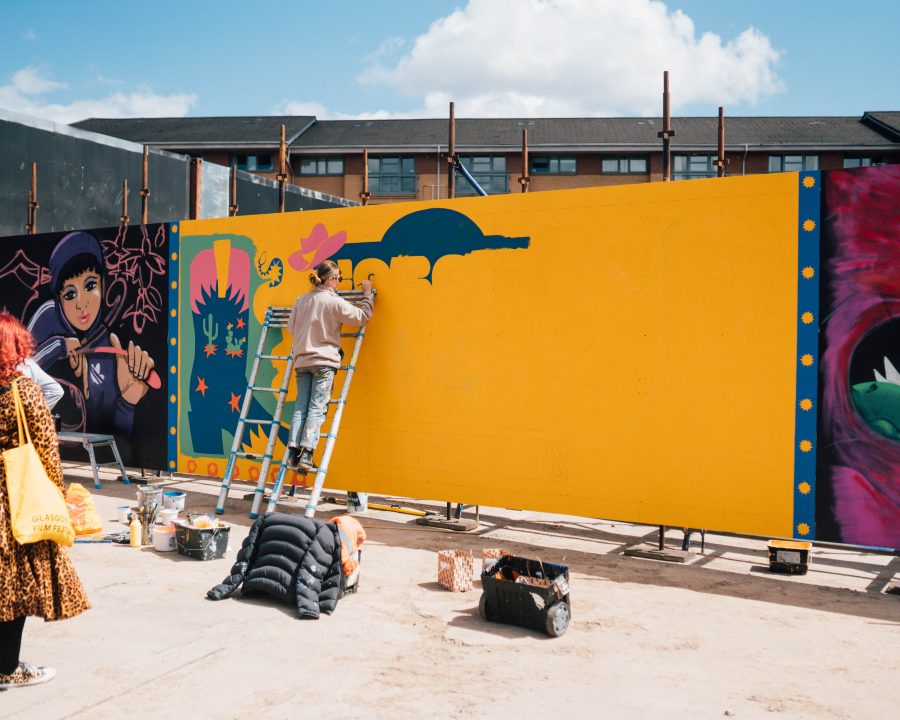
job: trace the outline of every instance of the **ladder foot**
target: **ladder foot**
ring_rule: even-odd
[[[219,507],[215,508],[215,514],[220,515],[224,514],[224,508],[217,508]]]
[[[249,515],[250,519],[252,519],[254,520],[258,518],[258,513],[255,512],[251,512]]]

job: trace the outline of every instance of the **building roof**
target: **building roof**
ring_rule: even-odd
[[[527,128],[529,148],[536,150],[545,148],[583,150],[606,148],[659,148],[658,132],[662,129],[662,118],[567,118],[563,119],[456,119],[456,141],[458,148],[519,148],[522,143],[522,130]],[[784,147],[891,147],[897,142],[855,117],[725,117],[726,145],[730,147],[748,145],[755,148]],[[439,145],[446,148],[448,140],[448,120],[438,119],[417,120],[364,120],[318,121],[291,144],[292,151],[336,149],[385,148],[435,149]],[[675,132],[672,148],[715,147],[717,143],[718,117],[674,117],[671,122]]]
[[[863,122],[866,122],[878,130],[887,134],[896,142],[900,142],[900,111],[867,111],[863,117]]]
[[[310,116],[262,116],[256,117],[88,119],[73,126],[133,141],[173,149],[208,148],[277,147],[281,123],[286,124],[286,137],[293,153],[316,154],[369,150],[378,151],[427,152],[448,147],[448,119],[346,120],[317,120]],[[656,150],[660,145],[661,118],[622,118],[456,119],[456,143],[461,152],[521,148],[523,128],[528,130],[529,147],[536,151]],[[900,143],[900,111],[867,112],[861,117],[725,117],[725,139],[727,148],[796,150],[813,149],[887,149]],[[673,150],[710,149],[717,145],[718,117],[673,117]]]
[[[239,117],[136,118],[130,119],[92,118],[74,123],[74,127],[139,143],[171,148],[185,148],[278,147],[280,140],[280,125],[285,124],[286,141],[289,143],[316,121],[314,116],[246,116]]]

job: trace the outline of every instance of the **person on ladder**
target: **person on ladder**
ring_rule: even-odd
[[[342,324],[361,327],[367,324],[373,313],[372,285],[368,279],[361,282],[363,296],[359,305],[355,306],[338,295],[337,290],[342,278],[338,265],[329,259],[317,266],[309,276],[313,289],[299,297],[293,306],[288,325],[292,338],[292,351],[297,388],[297,394],[289,437],[287,465],[303,472],[316,472],[313,457],[319,438],[319,431],[326,415],[335,373],[340,366],[341,356],[340,338]]]

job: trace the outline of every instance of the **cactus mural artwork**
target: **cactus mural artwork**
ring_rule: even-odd
[[[202,324],[203,334],[206,338],[207,342],[204,347],[204,351],[207,357],[216,353],[217,347],[214,342],[218,335],[218,325],[214,320],[213,315],[209,314],[206,320]]]

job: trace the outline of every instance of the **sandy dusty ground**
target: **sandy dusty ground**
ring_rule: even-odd
[[[410,515],[372,511],[361,517],[368,531],[359,592],[340,601],[334,615],[301,622],[292,608],[267,600],[206,601],[204,592],[226,576],[250,523],[241,489],[229,498],[225,519],[234,524],[226,558],[207,562],[109,544],[77,544],[70,552],[94,604],[91,612],[61,624],[28,620],[22,658],[57,667],[58,677],[46,685],[0,693],[0,719],[23,720],[134,718],[472,718],[720,718],[895,718],[900,704],[900,597],[882,591],[900,572],[900,557],[816,547],[806,577],[769,574],[763,540],[708,534],[705,553],[683,566],[622,556],[622,549],[655,538],[655,529],[612,522],[482,508],[480,530],[466,535],[416,526]],[[477,611],[481,589],[451,594],[436,583],[437,550],[451,548],[481,549],[502,546],[517,554],[570,565],[573,622],[562,638],[482,620]],[[134,491],[115,481],[94,494],[108,531],[119,529],[114,508]],[[212,511],[218,487],[212,482],[175,479],[173,486],[188,491],[188,509]],[[341,508],[323,504],[320,519],[334,516]],[[671,546],[680,547],[681,532],[671,532]]]

